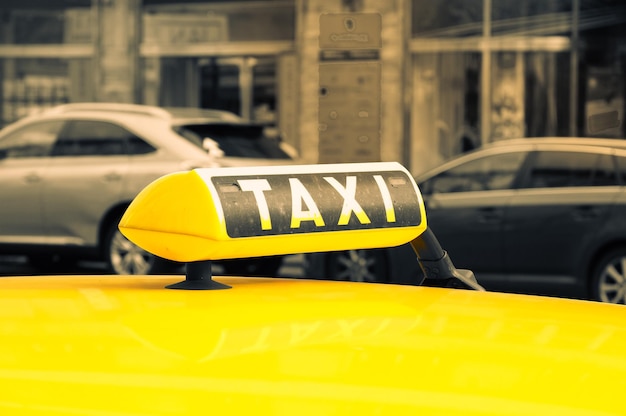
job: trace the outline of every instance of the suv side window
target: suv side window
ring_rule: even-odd
[[[154,150],[153,147],[137,137],[132,133],[120,126],[107,122],[87,120],[75,120],[67,124],[68,126],[60,136],[52,151],[53,156],[99,156],[116,155],[139,154],[148,153]]]
[[[574,187],[589,186],[609,186],[618,184],[615,166],[612,156],[608,154],[567,151],[539,151],[536,155],[529,171],[528,188]]]
[[[21,158],[30,158],[45,157],[49,156],[51,148],[63,126],[64,122],[60,120],[42,122],[26,126],[17,130],[10,134],[0,141],[0,159]]]
[[[129,138],[128,145],[128,155],[139,155],[151,153],[157,150],[155,147],[138,137],[133,135]]]
[[[616,156],[617,165],[618,165],[620,183],[623,185],[626,185],[626,156]]]
[[[439,193],[485,191],[511,189],[520,168],[528,153],[522,151],[492,155],[470,161],[442,172],[419,186],[426,193]]]

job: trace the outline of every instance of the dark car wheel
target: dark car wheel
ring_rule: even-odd
[[[108,268],[111,273],[122,275],[132,275],[159,274],[169,271],[172,267],[173,263],[158,257],[144,250],[133,243],[120,233],[117,227],[117,221],[110,229],[105,242],[105,258]]]
[[[610,251],[600,260],[594,270],[591,281],[591,293],[592,299],[604,302],[626,304],[626,248],[618,248]]]
[[[389,275],[386,258],[384,250],[378,249],[360,249],[346,251],[332,252],[328,253],[327,260],[327,273],[328,277],[334,280],[365,282],[374,282],[389,283]]]

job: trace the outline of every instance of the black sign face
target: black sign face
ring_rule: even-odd
[[[232,238],[287,234],[419,226],[422,222],[419,197],[410,177],[404,171],[383,171],[377,172],[306,173],[271,175],[215,176],[211,178],[224,212],[227,233]]]

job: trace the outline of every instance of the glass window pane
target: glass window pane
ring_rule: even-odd
[[[128,146],[128,155],[139,155],[151,153],[157,150],[154,146],[135,136],[129,137]]]
[[[236,114],[240,114],[241,102],[240,103],[239,67],[235,65],[223,64],[216,59],[212,58],[200,61],[201,90],[200,103],[200,107],[204,108],[219,109],[230,111]]]
[[[30,58],[26,59],[15,59],[10,62],[14,70],[13,74],[0,79],[2,83],[1,90],[0,124],[5,125],[24,117],[39,112],[55,105],[66,103],[70,101],[70,87],[73,82],[78,82],[78,77],[71,79],[69,75],[70,60],[50,58]]]
[[[413,56],[415,91],[411,116],[412,132],[411,137],[415,142],[427,143],[438,151],[436,157],[421,164],[416,170],[422,171],[434,166],[441,161],[447,160],[459,154],[473,149],[481,145],[481,127],[480,112],[481,102],[480,85],[482,61],[479,53],[453,52],[449,53],[420,53]]]
[[[35,44],[90,43],[93,25],[91,23],[91,0],[72,0],[67,2],[51,1],[40,2],[39,7],[30,7],[26,4],[24,8],[6,6],[2,20],[2,29],[7,29],[0,32],[0,43],[13,44]],[[18,4],[19,0],[13,3]]]
[[[578,152],[546,152],[538,153],[530,171],[529,180],[529,188],[597,186],[617,185],[618,182],[612,157],[610,155]]]
[[[181,126],[178,130],[179,134],[191,141],[201,146],[197,138],[208,138],[214,141],[224,153],[224,155],[229,157],[252,158],[287,159],[291,158],[280,146],[280,142],[278,139],[266,136],[264,126],[255,124],[210,123],[212,124],[198,124]]]
[[[420,1],[414,0],[412,3],[412,35],[420,37],[445,37],[478,36],[482,35],[483,4],[483,0],[438,0]]]
[[[268,59],[258,59],[256,64],[253,69],[253,106],[254,110],[252,119],[257,122],[267,124],[275,124],[276,120],[276,100],[277,90],[276,86],[277,82],[276,77],[276,61],[273,57]]]
[[[489,156],[474,160],[453,168],[438,175],[430,180],[430,184],[426,185],[433,193],[464,192],[499,190],[511,188],[521,165],[527,154],[526,152],[509,153]]]
[[[64,123],[61,121],[54,121],[50,122],[43,122],[27,126],[18,130],[7,136],[0,142],[0,159],[12,158],[44,157],[50,155],[50,150],[56,138]]]
[[[571,31],[571,2],[556,0],[493,0],[492,7],[492,35],[515,35],[530,36],[553,35],[569,35]]]
[[[626,185],[626,156],[619,156],[616,158],[619,174],[619,178],[621,185]]]
[[[87,156],[110,155],[122,155],[127,153],[126,145],[128,140],[133,136],[130,132],[120,127],[110,123],[95,121],[84,121],[73,121],[54,146],[53,153],[54,156]]]
[[[12,17],[13,31],[13,43],[18,44],[56,44],[63,43],[64,37],[64,19],[63,12],[59,11],[36,12],[30,11],[24,11],[20,12],[14,12]]]

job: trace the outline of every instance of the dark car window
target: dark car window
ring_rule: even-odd
[[[26,126],[8,135],[0,141],[0,159],[15,158],[21,158],[44,157],[49,155],[53,144],[64,123],[63,121],[58,120],[42,122]]]
[[[146,143],[127,130],[117,125],[107,122],[84,120],[76,120],[69,123],[67,128],[63,131],[58,140],[55,144],[52,152],[53,156],[96,156],[138,154],[147,153],[154,150],[152,146]]]
[[[618,156],[617,155],[616,160],[618,166],[619,174],[619,178],[620,182],[622,185],[626,185],[626,157],[624,156]]]
[[[136,136],[132,135],[129,139],[128,144],[128,155],[138,155],[151,153],[157,150],[156,148],[150,144],[140,138]]]
[[[491,155],[470,161],[452,168],[437,175],[420,185],[420,189],[425,193],[441,193],[498,190],[511,188],[521,166],[528,152],[513,152],[503,154]]]
[[[536,153],[529,172],[527,187],[531,188],[558,187],[603,186],[617,185],[618,181],[612,156],[607,154],[564,151],[543,151]]]
[[[289,155],[281,149],[279,139],[268,137],[264,135],[264,126],[251,124],[213,123],[208,124],[198,124],[179,126],[176,131],[188,140],[197,145],[202,146],[202,139],[209,138],[215,141],[223,152],[225,156],[247,158],[276,159],[292,159]]]

